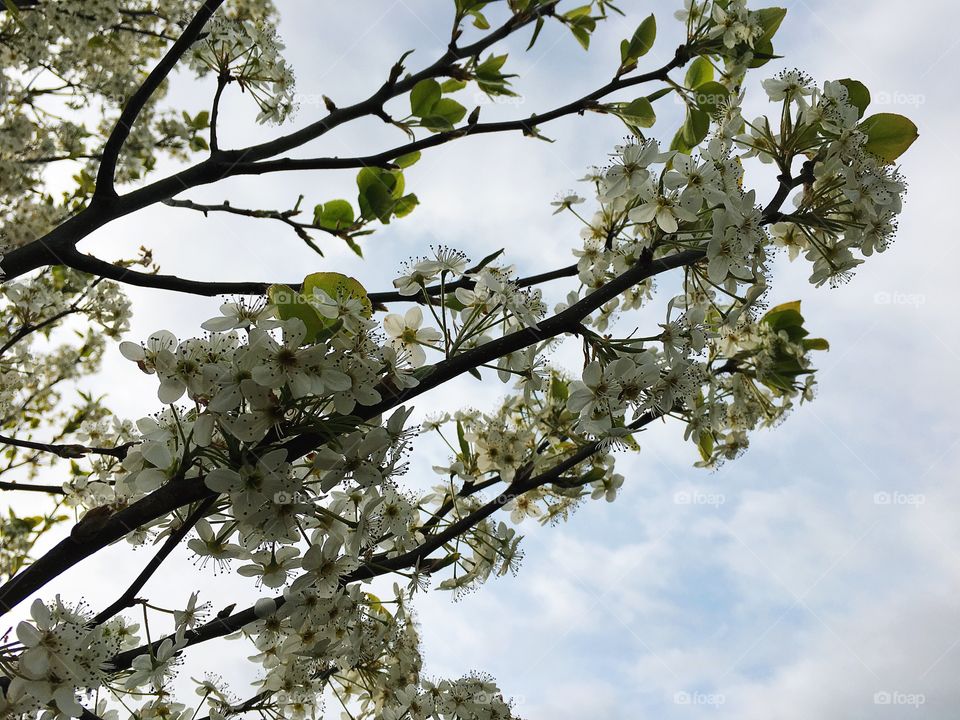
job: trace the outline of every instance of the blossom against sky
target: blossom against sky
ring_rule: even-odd
[[[531,531],[520,575],[495,581],[455,605],[436,592],[418,600],[428,672],[453,676],[470,669],[490,671],[526,718],[563,718],[605,714],[611,717],[902,717],[947,718],[959,699],[954,680],[960,665],[960,613],[952,600],[960,573],[956,516],[957,391],[945,376],[959,352],[950,273],[958,258],[947,215],[951,167],[958,154],[947,123],[958,108],[948,81],[958,52],[950,31],[960,13],[952,4],[922,0],[908,13],[901,2],[783,2],[789,9],[778,50],[787,56],[768,71],[798,66],[818,80],[855,76],[874,90],[875,103],[914,117],[924,136],[904,161],[911,188],[896,247],[862,267],[849,286],[813,292],[803,270],[780,262],[775,301],[804,297],[804,315],[834,348],[820,359],[820,396],[776,430],[758,435],[749,454],[712,474],[692,467],[696,451],[670,426],[642,434],[643,451],[619,466],[626,479],[616,504],[588,504],[568,525]],[[342,247],[321,262],[278,229],[219,219],[198,226],[199,219],[168,208],[150,210],[150,234],[144,237],[140,218],[118,223],[86,244],[107,257],[111,249],[152,244],[165,270],[196,276],[195,265],[214,268],[220,277],[285,279],[290,267],[345,266],[371,289],[387,288],[403,260],[429,243],[447,243],[478,257],[505,245],[522,273],[569,263],[579,228],[548,206],[555,195],[574,187],[587,166],[601,163],[622,134],[615,122],[568,120],[550,127],[551,145],[522,138],[474,138],[428,156],[407,174],[424,204],[412,215],[366,240],[367,261],[357,261]],[[358,33],[316,33],[306,22],[311,8],[290,2],[281,28],[299,83],[302,118],[320,93],[347,98],[362,94],[405,49],[428,59],[445,44],[430,1],[384,2],[328,12],[329,29],[349,20]],[[648,61],[656,65],[671,51],[666,29],[673,2],[622,3],[632,19],[603,26],[589,56],[560,34],[524,58],[521,97],[512,104],[483,108],[492,118],[528,114],[601,78],[638,14],[654,10],[663,20],[664,34]],[[195,335],[194,318],[214,316],[217,301],[133,291],[137,314],[129,337],[138,341],[160,327]],[[237,181],[197,198],[285,206],[308,188],[313,200],[342,195],[332,181],[279,176],[269,180]],[[137,417],[154,402],[150,394],[120,394],[116,387],[141,387],[141,376],[116,353],[100,381],[119,413]],[[447,407],[492,404],[490,388],[466,378]],[[447,461],[443,448],[424,445],[413,473]],[[331,138],[332,147],[367,142],[365,126]],[[207,96],[185,82],[173,90],[204,105]],[[85,564],[82,573],[108,572],[110,556]],[[159,588],[177,576],[174,565],[156,579]],[[221,593],[228,581],[219,577],[203,590]],[[765,102],[760,87],[751,87],[753,103]]]

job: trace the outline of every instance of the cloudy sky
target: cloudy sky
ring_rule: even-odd
[[[802,299],[808,326],[833,344],[819,359],[820,396],[775,430],[758,433],[747,455],[713,473],[692,467],[696,457],[676,425],[655,428],[641,436],[642,452],[619,461],[627,481],[617,502],[588,504],[564,527],[526,526],[526,558],[518,576],[499,579],[458,602],[436,591],[418,600],[428,674],[451,677],[475,670],[490,672],[529,720],[593,717],[766,719],[953,718],[960,699],[960,611],[955,600],[960,579],[960,501],[955,468],[960,451],[956,385],[945,376],[960,352],[953,277],[960,255],[949,219],[953,162],[960,162],[951,133],[958,108],[954,76],[960,6],[941,0],[786,1],[789,13],[776,42],[784,58],[755,73],[751,109],[763,108],[758,81],[781,68],[799,67],[820,80],[854,77],[872,88],[875,112],[906,113],[918,123],[922,137],[902,162],[911,187],[895,247],[862,266],[853,282],[837,290],[815,289],[806,282],[807,268],[783,263],[776,268],[773,302]],[[623,133],[615,121],[597,116],[564,120],[544,128],[555,144],[507,136],[472,138],[432,152],[408,173],[408,185],[424,203],[412,216],[380,230],[365,242],[366,262],[333,245],[321,260],[281,227],[158,207],[114,224],[85,241],[82,248],[109,259],[148,244],[165,270],[195,278],[293,280],[318,269],[348,270],[370,289],[388,288],[401,260],[436,242],[462,248],[476,258],[502,247],[523,275],[569,263],[578,227],[567,218],[551,216],[549,202],[607,154]],[[315,2],[280,1],[288,56],[297,71],[301,124],[317,117],[320,92],[343,105],[369,95],[401,52],[416,47],[410,66],[419,68],[443,51],[451,4],[428,0],[377,0],[319,8]],[[529,54],[512,42],[510,64],[521,76],[517,103],[483,107],[483,119],[523,116],[565,102],[605,82],[616,63],[618,43],[652,10],[662,27],[650,67],[666,62],[680,38],[671,16],[678,2],[620,0],[628,19],[613,19],[599,30],[588,55],[557,28]],[[185,195],[197,200],[286,209],[303,193],[309,204],[353,193],[352,172],[241,179]],[[199,321],[216,314],[217,301],[132,289],[137,311],[129,339],[140,340],[159,327],[197,335]],[[117,594],[124,575],[137,573],[122,545],[70,572],[45,592],[82,590],[96,607]],[[156,410],[152,384],[114,350],[96,384],[120,414],[135,418]],[[151,584],[153,595],[181,603],[195,584],[218,608],[249,588],[229,578],[201,578],[182,556]],[[401,141],[376,121],[338,130],[312,149],[318,154],[364,154]],[[440,399],[419,400],[417,412],[496,402],[490,386],[465,379]],[[242,681],[246,648],[220,641],[187,667],[190,672],[212,665]],[[246,97],[228,98],[222,144],[244,144],[271,131],[251,130]],[[195,110],[207,105],[210,87],[179,78],[170,97]],[[429,440],[414,461],[410,482],[429,484],[430,464],[447,459]],[[662,137],[668,141],[676,108],[664,107]],[[656,323],[660,309],[644,314],[638,322]]]

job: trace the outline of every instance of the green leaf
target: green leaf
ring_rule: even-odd
[[[641,22],[631,39],[627,47],[625,60],[629,62],[641,57],[649,52],[655,42],[657,31],[655,16],[652,14]]]
[[[645,97],[651,102],[653,102],[675,91],[672,87],[665,87],[650,94]]]
[[[349,236],[345,236],[343,239],[347,245],[358,257],[363,258],[363,253],[361,248],[358,244],[353,238]]]
[[[23,21],[18,7],[13,0],[3,0],[3,3],[6,9],[19,25],[23,26]]]
[[[772,42],[768,40],[759,39],[754,41],[753,52],[754,57],[748,65],[749,68],[753,69],[761,67],[765,65],[772,59],[779,56],[774,55],[774,50]]]
[[[656,119],[656,115],[650,102],[645,96],[634,100],[623,107],[619,111],[619,115],[630,124],[645,128],[651,128],[655,123]]]
[[[808,333],[803,327],[804,319],[800,311],[800,301],[794,301],[774,307],[763,316],[762,320],[777,332],[784,331],[792,342],[800,342]]]
[[[477,272],[487,266],[505,252],[504,247],[498,250],[493,252],[486,256],[470,270],[472,272]]]
[[[508,58],[508,54],[496,56],[491,54],[482,62],[477,65],[476,70],[476,76],[486,79],[492,79],[500,76],[500,71]]]
[[[778,305],[770,309],[765,315],[768,316],[786,310],[793,310],[799,313],[801,309],[801,300],[797,300]]]
[[[801,302],[798,300],[776,306],[772,308],[763,316],[762,321],[770,325],[776,330],[784,329],[794,326],[802,326],[804,320],[801,314]]]
[[[697,445],[702,459],[705,461],[709,461],[713,454],[715,440],[713,434],[708,431],[703,431],[699,436]]]
[[[805,350],[827,351],[830,349],[828,341],[822,338],[806,338],[802,340],[802,345]]]
[[[456,92],[465,88],[467,85],[466,81],[451,78],[446,80],[440,85],[442,93],[446,94]]]
[[[364,309],[364,317],[371,317],[373,311],[372,304],[363,285],[355,278],[334,272],[318,272],[307,275],[303,282],[303,295],[307,298],[312,297],[314,289],[321,290],[334,299],[345,297],[359,299]],[[325,325],[333,323],[333,319],[323,318]]]
[[[690,154],[693,148],[685,141],[685,132],[686,122],[676,133],[669,148],[671,151],[675,151],[686,154]]]
[[[580,44],[585,50],[589,49],[590,38],[591,34],[596,28],[596,21],[590,14],[592,7],[592,3],[572,9],[561,16],[562,20],[567,24],[571,32]]]
[[[470,447],[465,438],[465,433],[461,421],[457,420],[456,425],[458,442],[461,452],[463,461],[468,461],[471,456]]]
[[[697,57],[691,64],[685,76],[685,86],[691,89],[695,89],[707,82],[714,80],[714,67],[706,57]]]
[[[537,19],[533,33],[526,50],[529,51],[535,44],[544,25],[544,19],[541,15]]]
[[[401,168],[407,168],[418,162],[421,156],[420,151],[414,151],[394,159],[393,163]]]
[[[396,217],[401,218],[410,214],[419,203],[419,201],[416,195],[411,193],[400,198],[395,202],[393,209],[393,213]]]
[[[906,151],[915,142],[919,135],[916,125],[909,119],[898,114],[881,113],[869,117],[860,124],[859,129],[866,134],[867,138],[865,149],[888,163],[892,163]]]
[[[514,92],[509,89],[509,78],[516,76],[512,74],[503,74],[502,69],[508,57],[507,53],[499,56],[490,54],[483,62],[476,65],[474,78],[481,90],[489,95],[500,95],[515,96]]]
[[[475,11],[470,14],[473,18],[473,26],[481,30],[486,30],[490,28],[490,25],[485,16],[481,12]]]
[[[431,113],[434,107],[441,98],[442,92],[440,85],[436,80],[430,79],[425,79],[417,83],[411,91],[410,95],[411,113],[415,116],[422,118]]]
[[[267,294],[270,303],[277,307],[279,317],[283,320],[298,318],[304,323],[307,333],[304,341],[312,342],[324,328],[328,320],[319,314],[316,309],[304,300],[304,296],[289,286],[279,284],[268,287]]]
[[[584,50],[589,50],[590,38],[590,32],[578,25],[571,25],[571,31],[574,37]],[[479,380],[479,372],[476,373]]]
[[[847,78],[839,80],[840,84],[847,88],[850,103],[858,109],[860,119],[864,116],[865,112],[871,101],[871,95],[868,88],[862,83],[856,80]]]
[[[711,116],[716,115],[721,105],[729,99],[730,93],[728,89],[720,83],[715,81],[707,81],[696,88],[694,99],[698,106],[706,113]]]
[[[688,108],[685,122],[682,130],[684,142],[691,148],[695,147],[701,143],[706,137],[709,131],[710,125],[710,117],[707,113],[700,109]]]
[[[336,199],[315,207],[314,222],[321,227],[333,230],[339,230],[353,225],[355,220],[354,210],[348,201],[341,199]]]
[[[421,125],[432,130],[439,131],[452,129],[454,125],[462,120],[466,113],[466,108],[456,101],[450,98],[442,98],[435,103],[429,113],[422,117]]]
[[[569,395],[569,387],[568,383],[558,376],[554,374],[551,378],[550,387],[550,392],[551,398],[559,404],[564,404],[567,402]]]
[[[376,218],[387,225],[397,200],[402,196],[404,185],[402,172],[398,170],[387,170],[379,168],[368,167],[360,170],[357,176],[358,193],[358,202],[362,218],[369,219]]]
[[[779,7],[771,7],[757,10],[759,24],[764,29],[759,39],[760,42],[771,42],[787,13],[787,9]],[[756,40],[753,47],[757,47]]]

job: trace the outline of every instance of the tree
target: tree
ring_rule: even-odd
[[[339,700],[353,717],[509,718],[510,706],[487,676],[430,682],[424,678],[409,600],[436,575],[441,589],[463,592],[516,567],[524,519],[562,520],[587,498],[613,500],[624,479],[615,469],[615,451],[639,449],[637,434],[654,421],[678,420],[706,468],[739,455],[753,430],[771,426],[814,393],[813,353],[829,347],[807,331],[798,300],[770,306],[770,264],[780,248],[811,264],[813,285],[844,282],[864,259],[887,248],[906,187],[894,163],[917,137],[912,122],[894,114],[867,115],[869,90],[851,78],[817,84],[797,70],[762,81],[773,111],[750,122],[740,112],[749,73],[775,58],[773,40],[787,11],[777,7],[749,10],[741,0],[688,0],[677,16],[687,36],[665,66],[642,72],[640,64],[657,39],[657,20],[649,15],[623,43],[611,80],[588,94],[523,118],[489,123],[456,98],[469,85],[494,98],[516,92],[501,43],[516,33],[570,32],[586,50],[597,24],[620,9],[606,0],[568,9],[560,0],[454,1],[449,45],[439,58],[418,68],[403,54],[365,101],[341,107],[324,97],[325,111],[256,145],[225,149],[219,139],[221,97],[239,89],[256,103],[261,124],[292,122],[293,77],[274,29],[278,13],[267,0],[194,2],[190,15],[172,1],[6,3],[0,24],[5,99],[0,138],[6,318],[0,351],[4,491],[50,495],[44,515],[19,516],[11,506],[3,522],[1,607],[7,614],[72,566],[121,539],[158,548],[135,581],[99,613],[62,598],[36,598],[0,657],[0,706],[9,717],[87,717],[229,717],[250,710],[296,717],[315,714],[325,696]],[[478,260],[444,246],[414,260],[388,290],[372,292],[347,275],[327,270],[285,283],[204,281],[161,274],[146,247],[137,258],[110,263],[76,248],[103,226],[161,202],[201,214],[230,213],[287,227],[319,254],[325,241],[343,242],[361,255],[364,236],[414,212],[420,200],[406,186],[403,172],[428,150],[479,134],[519,132],[537,140],[557,117],[609,115],[626,125],[630,138],[586,178],[596,209],[581,214],[584,198],[569,194],[553,204],[583,221],[575,264],[519,278],[500,249]],[[118,351],[158,381],[159,413],[133,422],[119,418],[81,385],[126,330],[131,308],[121,289],[124,284],[202,295],[230,295],[219,317],[196,323],[210,334],[183,339],[159,330],[142,343],[120,342]],[[302,200],[289,210],[202,204],[178,195],[231,176],[356,169],[356,200],[326,199],[303,219]],[[181,542],[205,565],[234,569],[268,591],[258,603],[207,618],[195,592],[176,609],[160,609],[139,597],[152,575]],[[214,680],[200,683],[200,709],[168,692],[178,655],[237,630],[254,643],[263,677],[251,698],[236,698]],[[494,373],[513,390],[500,406],[487,412],[461,411],[415,425],[412,402],[464,374]],[[283,157],[338,127],[374,117],[406,134],[403,142],[345,157]],[[452,453],[433,492],[416,494],[401,478],[416,435],[438,432]],[[215,81],[209,112],[174,111],[163,103],[171,75],[180,68]],[[656,104],[669,96],[682,102],[686,116],[666,150],[656,142]],[[583,347],[583,366],[571,374],[546,362],[545,352],[571,337]],[[637,329],[629,313],[660,298],[666,319],[654,329]],[[746,170],[763,164],[776,168],[776,183],[767,198],[747,184]],[[72,515],[79,519],[65,537],[34,558],[33,545]],[[566,278],[567,301],[550,311],[538,286]],[[362,581],[395,578],[391,597],[376,598]],[[76,173],[64,193],[50,180],[56,166]],[[182,163],[171,175],[157,172],[160,161]],[[80,387],[72,404],[63,388]]]

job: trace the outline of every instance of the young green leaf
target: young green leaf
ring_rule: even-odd
[[[652,14],[641,22],[631,39],[627,47],[626,54],[626,62],[635,60],[649,52],[655,41],[657,32],[656,17]]]
[[[282,320],[287,320],[295,318],[299,319],[304,323],[307,333],[304,341],[312,342],[323,329],[328,321],[313,307],[304,301],[304,296],[292,288],[286,285],[277,284],[269,287],[267,293],[270,303],[277,307],[277,313]]]
[[[840,84],[847,88],[849,101],[859,110],[859,117],[863,117],[867,108],[871,101],[871,95],[867,87],[859,81],[847,78],[839,80]]]
[[[656,115],[650,102],[646,97],[641,97],[632,101],[621,108],[618,113],[626,122],[644,128],[652,127],[655,123],[656,119]]]
[[[915,141],[919,136],[918,130],[915,124],[907,118],[898,114],[881,113],[865,118],[858,128],[867,135],[865,149],[888,163],[892,163],[904,153]]]
[[[332,230],[339,230],[353,225],[355,218],[353,209],[351,205],[348,201],[341,199],[335,199],[321,205],[317,205],[315,209],[314,222],[321,227]]]
[[[441,98],[442,92],[440,84],[436,80],[430,79],[425,79],[417,83],[411,91],[410,96],[411,114],[418,117],[424,117],[430,114],[434,107]]]
[[[685,86],[691,89],[695,89],[707,82],[714,80],[714,67],[706,57],[697,57],[691,64],[688,69],[685,78]]]
[[[363,307],[363,313],[365,317],[372,317],[373,307],[366,290],[362,284],[354,278],[337,272],[318,272],[307,275],[303,282],[303,297],[308,298],[312,297],[314,289],[318,289],[324,292],[333,299],[344,297],[358,299]],[[323,318],[326,325],[334,321],[330,319]]]

